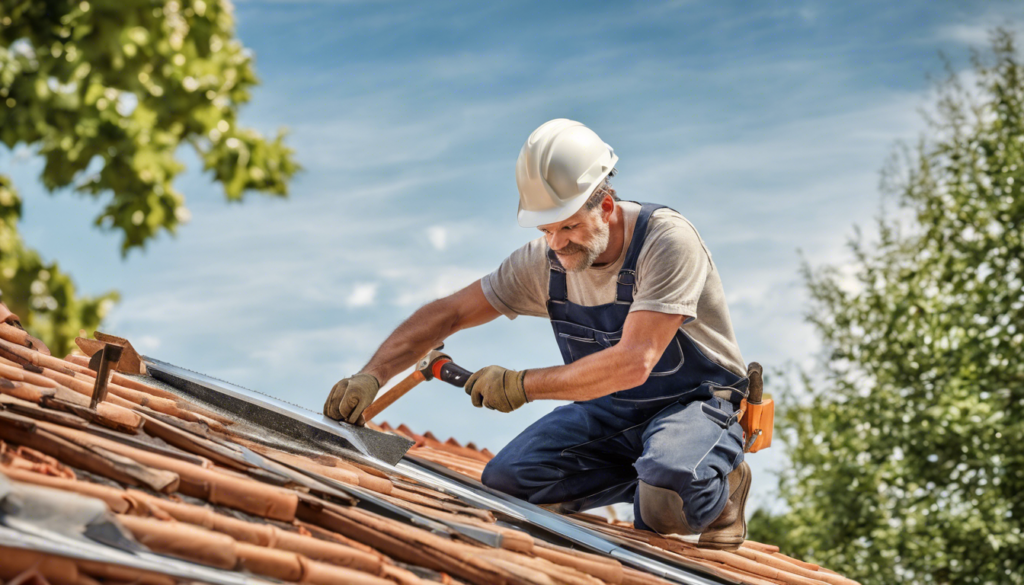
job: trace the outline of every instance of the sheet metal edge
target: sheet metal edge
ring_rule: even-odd
[[[144,356],[150,375],[209,405],[216,407],[247,424],[265,427],[258,419],[268,418],[284,426],[270,427],[280,432],[284,429],[292,429],[287,434],[310,443],[316,443],[332,438],[342,440],[351,448],[372,459],[379,459],[392,466],[398,462],[413,442],[403,437],[380,433],[379,442],[386,442],[388,448],[371,451],[364,440],[332,419],[305,410],[270,396],[153,358]],[[231,402],[235,409],[227,408],[210,400],[213,393]],[[169,376],[184,382],[191,386],[184,388],[165,378]]]
[[[445,487],[447,491],[483,508],[503,512],[514,518],[536,525],[590,550],[613,557],[628,566],[686,585],[712,585],[731,582],[710,575],[693,573],[690,569],[667,563],[616,544],[604,535],[571,522],[549,511],[505,495],[498,496],[479,490],[433,471],[419,464],[414,457],[409,457],[395,466],[395,472],[433,487]]]
[[[249,575],[233,572],[229,572],[147,552],[129,553],[99,544],[86,542],[47,530],[40,530],[38,534],[29,533],[6,526],[0,525],[0,546],[23,550],[29,550],[72,559],[86,560],[149,571],[182,579],[192,579],[216,585],[271,585],[272,582]]]

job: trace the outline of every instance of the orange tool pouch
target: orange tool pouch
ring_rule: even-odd
[[[760,403],[749,403],[745,398],[740,405],[741,415],[740,422],[744,432],[745,440],[744,452],[756,452],[771,446],[774,421],[774,404],[770,395],[765,395]]]

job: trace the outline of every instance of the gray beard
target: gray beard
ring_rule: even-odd
[[[565,267],[563,261],[563,267],[570,272],[582,272],[591,267],[596,260],[607,248],[610,238],[610,229],[608,223],[602,223],[597,229],[589,246],[585,246],[570,242],[560,252],[559,256],[572,256],[583,255],[582,260],[571,267]]]

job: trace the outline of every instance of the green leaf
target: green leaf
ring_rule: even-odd
[[[251,53],[236,38],[231,6],[228,2],[191,0],[155,4],[133,0],[54,1],[0,0],[0,139],[9,149],[24,143],[46,160],[39,180],[49,192],[69,187],[106,203],[94,224],[121,237],[123,256],[165,232],[173,234],[189,214],[184,196],[174,189],[174,180],[186,167],[174,156],[181,144],[193,145],[229,200],[239,200],[250,192],[286,197],[288,181],[301,169],[280,133],[272,140],[237,124],[239,110],[248,100],[257,81]],[[117,297],[116,293],[80,298],[70,277],[54,262],[44,262],[37,253],[25,247],[16,230],[22,204],[6,177],[0,177],[0,289],[5,303],[23,318],[23,322],[56,353],[68,352],[79,329],[94,330]],[[85,169],[96,159],[103,163],[98,173],[84,177]]]
[[[840,278],[838,267],[803,268],[812,304],[808,316],[822,341],[824,364],[812,388],[807,376],[783,389],[790,398],[778,419],[791,469],[780,478],[779,489],[789,511],[778,515],[757,511],[750,522],[751,537],[781,543],[785,552],[823,564],[863,583],[1024,583],[1024,450],[1024,283],[1024,77],[1012,34],[996,29],[988,56],[975,58],[971,87],[953,75],[941,85],[927,132],[915,145],[898,148],[883,181],[901,213],[879,219],[879,240],[871,245],[854,239],[853,283]],[[810,394],[812,401],[795,400]]]

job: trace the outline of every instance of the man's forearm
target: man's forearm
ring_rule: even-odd
[[[382,385],[395,375],[413,365],[431,350],[437,347],[451,335],[463,329],[477,326],[497,318],[500,314],[487,300],[483,292],[481,282],[477,280],[459,291],[447,297],[431,302],[418,310],[404,322],[387,338],[361,372],[373,375]]]
[[[381,345],[361,372],[373,375],[383,385],[396,374],[413,365],[428,352],[441,344],[452,332],[457,316],[442,299],[428,304],[418,310],[395,330]]]
[[[529,400],[549,399],[581,401],[594,399],[618,391],[633,388],[644,383],[650,371],[645,365],[642,359],[638,359],[636,353],[624,347],[614,346],[573,362],[567,365],[528,370],[524,379],[525,390]]]
[[[623,390],[634,388],[644,384],[659,359],[685,319],[684,315],[663,313],[641,310],[630,313],[625,322],[621,341],[617,344],[567,365],[527,371],[523,382],[528,399],[589,400]]]

